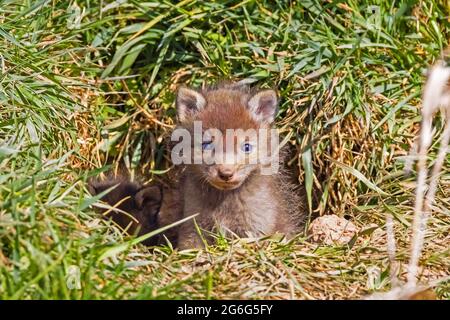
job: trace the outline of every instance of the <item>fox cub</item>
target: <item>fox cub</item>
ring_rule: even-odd
[[[283,168],[283,153],[278,148],[278,137],[273,135],[273,124],[278,108],[278,98],[275,90],[256,90],[243,86],[228,84],[199,90],[183,87],[179,89],[176,100],[178,123],[174,130],[188,135],[188,147],[181,150],[175,146],[172,149],[172,161],[176,155],[185,160],[176,164],[178,184],[176,188],[165,188],[153,186],[145,188],[139,187],[127,181],[119,181],[119,186],[103,199],[110,204],[125,196],[130,196],[130,201],[119,206],[137,219],[140,234],[171,223],[194,214],[198,214],[193,220],[189,220],[164,237],[176,243],[181,249],[203,247],[203,241],[212,242],[210,231],[218,231],[241,237],[258,237],[279,232],[289,237],[298,232],[305,217],[304,198],[300,193],[299,188],[289,181],[289,176]],[[150,239],[149,244],[160,243],[159,239]],[[197,230],[197,226],[203,231],[203,240]],[[93,192],[98,193],[100,187],[96,186]],[[128,222],[120,220],[120,225]]]

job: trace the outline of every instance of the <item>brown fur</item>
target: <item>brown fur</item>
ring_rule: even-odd
[[[240,237],[269,235],[278,232],[291,236],[299,231],[299,227],[304,217],[303,212],[303,200],[287,180],[286,176],[282,173],[270,175],[261,175],[259,164],[236,163],[231,165],[208,164],[189,164],[185,166],[181,181],[183,208],[183,217],[199,213],[195,221],[201,229],[208,231],[217,229],[230,232]],[[177,107],[181,121],[179,126],[192,132],[193,121],[202,121],[203,129],[216,128],[223,132],[227,129],[251,129],[270,128],[271,121],[259,121],[249,109],[249,100],[257,93],[244,87],[224,86],[200,92],[205,102],[203,107],[195,111],[195,100],[200,98],[195,98],[195,92],[183,91],[178,97]],[[178,242],[180,248],[202,247],[203,243],[196,230],[194,221],[189,221],[180,227]],[[227,182],[217,182],[217,173],[225,167],[231,170],[239,183],[237,187],[227,187]],[[263,97],[262,102],[270,100],[272,92],[268,92],[269,97]],[[206,241],[211,241],[206,234]],[[273,111],[272,118],[277,110]]]
[[[117,186],[101,198],[101,200],[120,210],[111,210],[104,218],[110,218],[129,233],[140,236],[148,233],[162,226],[168,225],[181,219],[181,210],[178,190],[161,183],[155,183],[145,186],[137,182],[132,182],[125,175],[109,176],[103,180],[97,179],[91,180],[88,185],[88,189],[92,195],[96,195],[114,186]],[[143,241],[143,244],[150,246],[164,243],[166,238],[176,247],[178,228],[171,228],[163,233]],[[107,210],[101,210],[104,214]]]

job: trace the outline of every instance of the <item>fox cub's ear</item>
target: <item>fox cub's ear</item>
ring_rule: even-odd
[[[258,121],[262,123],[271,123],[274,121],[276,114],[278,110],[278,102],[277,93],[273,90],[264,90],[258,92],[252,96],[248,102],[248,107],[253,117]]]
[[[136,194],[135,200],[137,205],[139,209],[143,209],[153,204],[154,205],[156,204],[160,206],[163,197],[161,188],[159,186],[155,185],[151,185],[143,188],[138,192]]]
[[[187,118],[193,115],[204,108],[206,104],[206,101],[202,94],[194,90],[185,87],[181,87],[178,91],[177,95],[176,100],[177,113],[180,121],[183,122]]]

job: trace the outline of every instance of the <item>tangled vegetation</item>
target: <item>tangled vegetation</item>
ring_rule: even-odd
[[[405,174],[406,159],[415,142],[420,122],[421,95],[425,72],[447,45],[450,28],[449,8],[445,1],[284,1],[227,1],[207,2],[194,0],[142,2],[133,0],[101,1],[2,1],[0,11],[0,299],[82,299],[243,298],[350,299],[390,288],[385,228],[386,214],[394,215],[400,278],[404,277],[409,251],[416,174],[414,166]],[[93,175],[125,165],[133,176],[148,180],[165,173],[171,166],[164,142],[175,121],[174,95],[179,84],[200,86],[220,79],[244,80],[257,86],[278,88],[282,101],[276,124],[295,151],[288,164],[307,189],[311,217],[333,213],[351,220],[362,230],[347,246],[314,245],[304,234],[289,242],[278,239],[222,241],[204,251],[188,250],[180,252],[168,245],[151,250],[133,242],[117,228],[92,210],[98,199],[87,194],[86,180]],[[450,157],[446,158],[420,264],[419,281],[425,283],[449,276]],[[435,159],[445,119],[437,117],[430,157]],[[450,299],[449,281],[434,286],[438,298]]]

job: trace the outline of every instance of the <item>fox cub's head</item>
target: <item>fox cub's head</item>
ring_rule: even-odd
[[[275,90],[253,91],[245,87],[231,86],[224,86],[217,88],[199,91],[183,87],[178,92],[176,101],[179,125],[172,136],[172,140],[180,141],[172,151],[172,161],[176,156],[180,156],[193,175],[217,189],[228,190],[239,188],[250,175],[257,172],[261,173],[268,166],[278,165],[278,161],[273,159],[278,147],[278,136],[271,126],[277,112],[278,99]]]

